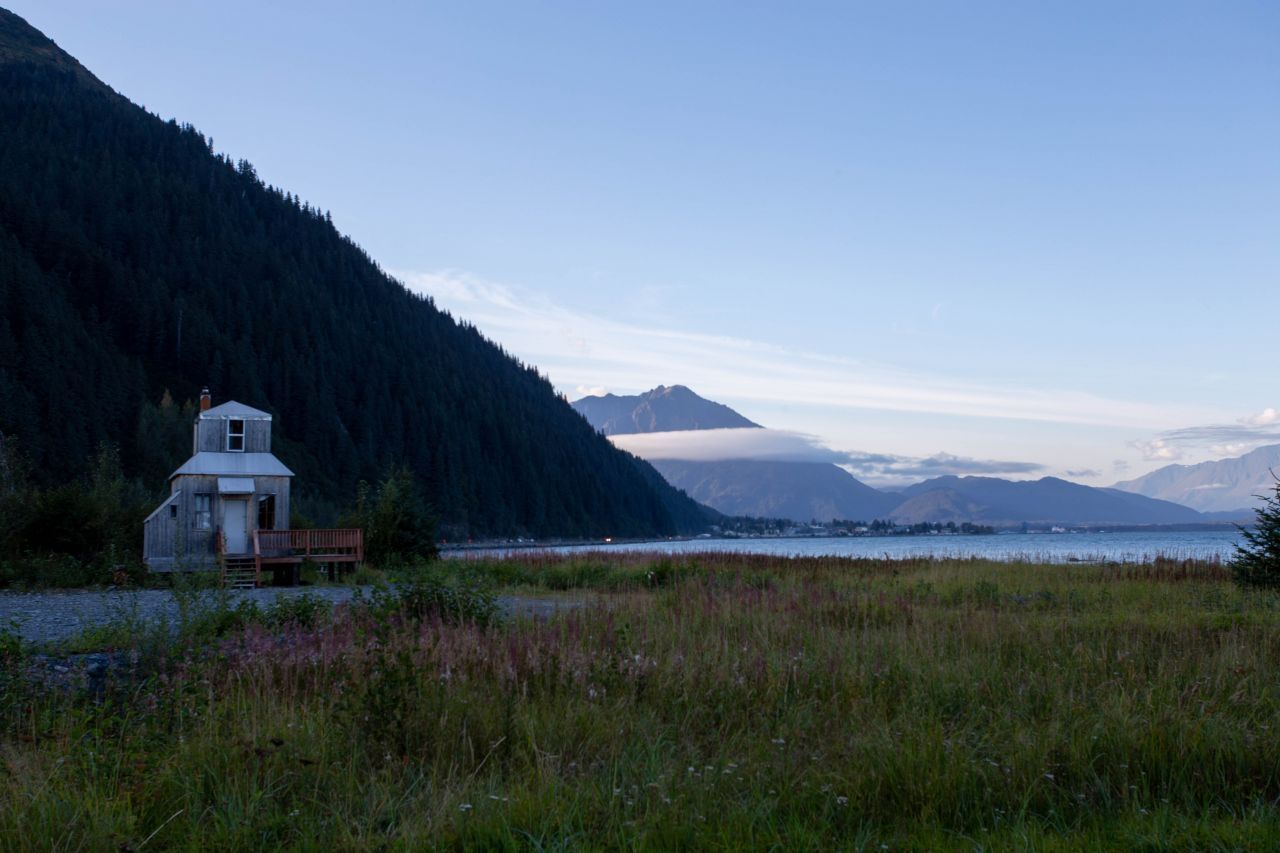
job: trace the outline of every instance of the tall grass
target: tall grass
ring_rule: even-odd
[[[550,619],[488,623],[431,610],[373,606],[342,609],[328,622],[247,625],[214,644],[175,649],[146,680],[120,681],[98,698],[25,686],[5,699],[0,841],[2,847],[311,847],[678,848],[917,849],[993,847],[1273,847],[1280,842],[1280,608],[1275,597],[1243,595],[1214,564],[1169,561],[1143,566],[1047,566],[969,561],[784,560],[720,554],[679,557],[581,555],[451,564],[448,570],[527,589],[593,589],[592,603]]]

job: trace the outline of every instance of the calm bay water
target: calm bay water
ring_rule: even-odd
[[[798,556],[907,557],[927,556],[948,557],[977,557],[998,560],[1029,560],[1041,562],[1068,562],[1074,560],[1140,562],[1163,556],[1181,559],[1230,559],[1240,538],[1235,530],[1212,531],[1033,534],[1009,534],[953,536],[715,539],[637,542],[529,548],[495,549],[510,555],[530,550],[565,552],[583,551],[635,551],[679,553],[710,551]]]

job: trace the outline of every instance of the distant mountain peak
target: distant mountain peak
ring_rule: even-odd
[[[731,428],[760,428],[759,424],[754,423],[729,407],[703,398],[686,386],[677,384],[670,386],[660,385],[642,394],[622,396],[611,394],[584,397],[571,404],[597,430],[607,435]]]

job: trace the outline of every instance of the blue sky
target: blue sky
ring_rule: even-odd
[[[600,388],[625,393],[681,382],[770,426],[810,434],[838,451],[1027,462],[1091,483],[1108,483],[1174,460],[1197,461],[1280,440],[1276,334],[1280,288],[1280,5],[1260,3],[603,3],[395,4],[112,2],[13,2],[9,4],[114,87],[159,115],[195,123],[226,153],[253,161],[262,177],[319,205],[382,265],[546,372],[569,397]]]

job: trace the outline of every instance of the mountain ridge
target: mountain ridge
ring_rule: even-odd
[[[1204,512],[1236,514],[1242,512],[1250,514],[1258,502],[1257,497],[1271,492],[1274,486],[1273,471],[1280,472],[1280,444],[1262,446],[1240,456],[1208,461],[1189,465],[1176,463],[1164,466],[1140,477],[1114,484],[1113,488],[1150,497],[1178,502]]]
[[[906,500],[895,509],[892,518],[905,523],[967,521],[1003,526],[1024,523],[1051,524],[1150,524],[1195,523],[1203,520],[1198,511],[1180,505],[1110,489],[1100,489],[1052,477],[1035,480],[1013,481],[989,477],[948,475],[921,482],[901,490]],[[952,509],[962,501],[973,515],[958,518]],[[939,492],[953,497],[952,501],[941,506]],[[933,509],[932,514],[922,512],[923,507]]]
[[[672,485],[684,491],[694,499],[727,515],[790,519],[795,521],[868,520],[887,517],[900,499],[866,485],[838,466],[829,463],[750,460],[729,460],[708,462],[656,459],[650,462]]]

